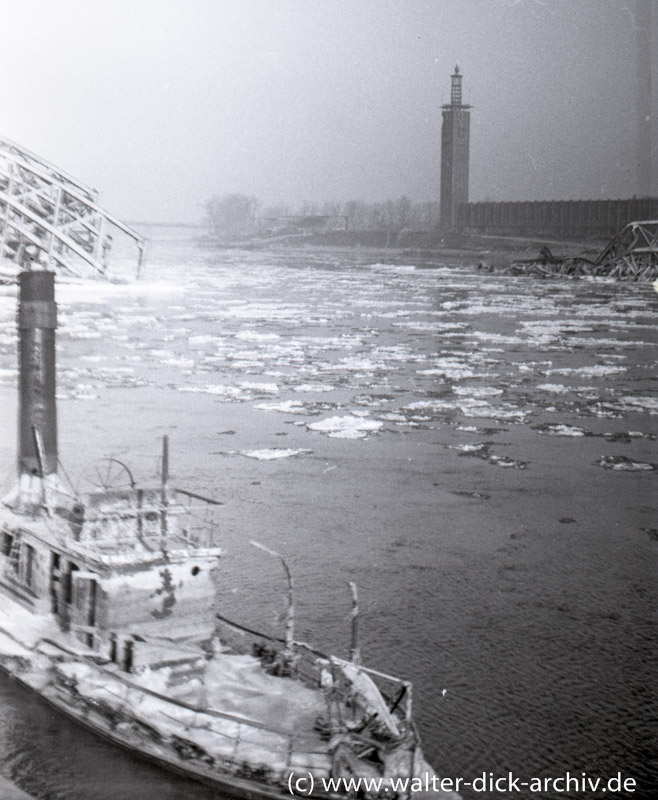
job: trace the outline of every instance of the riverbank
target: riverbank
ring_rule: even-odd
[[[199,241],[206,245],[222,250],[231,249],[282,251],[294,253],[313,251],[324,252],[347,252],[361,256],[386,254],[388,260],[408,256],[422,256],[442,265],[475,265],[484,262],[495,267],[509,266],[513,261],[535,259],[543,247],[550,247],[557,257],[571,258],[582,256],[591,259],[595,258],[605,245],[606,241],[598,239],[577,241],[538,237],[531,237],[448,234],[442,237],[436,234],[407,232],[393,233],[382,231],[332,231],[327,233],[285,234],[274,236],[257,236],[239,239],[231,238],[201,237]]]

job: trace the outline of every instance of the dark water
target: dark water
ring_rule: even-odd
[[[649,285],[548,281],[486,275],[425,259],[339,252],[209,252],[172,237],[154,242],[143,285],[59,285],[60,454],[72,481],[95,474],[89,463],[108,454],[129,462],[140,478],[156,472],[159,436],[170,434],[175,481],[225,500],[219,542],[226,548],[220,583],[221,607],[228,615],[279,633],[284,585],[276,563],[247,544],[253,538],[287,555],[296,579],[299,637],[345,654],[349,639],[349,580],[360,585],[362,649],[366,663],[414,680],[416,716],[429,759],[443,775],[473,780],[484,772],[530,779],[571,774],[637,779],[636,797],[651,797],[656,786],[656,547],[656,324],[658,296]],[[38,798],[57,800],[210,798],[209,792],[136,761],[64,720],[5,678],[1,678],[0,771]],[[5,288],[0,295],[0,368],[3,421],[0,455],[10,478],[15,437],[14,294]],[[465,797],[584,797],[584,792],[465,793]]]

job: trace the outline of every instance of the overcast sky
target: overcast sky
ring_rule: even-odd
[[[439,200],[441,104],[449,101],[450,76],[457,61],[464,75],[464,102],[471,103],[471,200],[504,200],[629,197],[636,193],[637,87],[635,0],[0,0],[2,18],[0,132],[99,190],[101,204],[126,220],[200,221],[205,200],[215,194],[246,192],[266,202],[381,200],[406,194],[414,201]],[[654,65],[654,119],[658,81]]]

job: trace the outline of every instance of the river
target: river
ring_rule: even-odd
[[[58,379],[60,456],[68,477],[79,489],[96,475],[93,463],[109,455],[127,463],[139,479],[156,474],[161,435],[170,436],[172,474],[178,484],[224,501],[218,540],[225,554],[219,576],[222,613],[280,635],[285,583],[276,562],[248,545],[252,538],[285,555],[295,576],[298,637],[345,655],[349,645],[350,580],[359,586],[361,650],[366,664],[413,680],[415,713],[428,758],[442,775],[472,781],[484,773],[521,778],[579,776],[632,778],[638,782],[634,798],[651,797],[658,775],[654,745],[658,519],[656,515],[656,376],[658,296],[650,285],[501,276],[443,262],[439,256],[394,255],[360,250],[218,251],[196,244],[184,230],[153,230],[147,270],[141,283],[59,282]],[[211,792],[134,759],[63,719],[4,677],[0,677],[0,772],[39,800],[210,799]],[[0,475],[7,490],[13,481],[16,401],[15,289],[0,286]],[[529,796],[512,791],[482,793],[466,787],[464,798]],[[547,790],[536,797],[583,798],[583,792]]]

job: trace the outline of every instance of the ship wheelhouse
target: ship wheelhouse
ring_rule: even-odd
[[[4,516],[0,544],[0,587],[24,608],[38,615],[54,615],[61,631],[71,633],[94,652],[130,670],[157,660],[157,640],[182,640],[202,642],[211,638],[215,627],[215,570],[221,549],[212,545],[214,527],[213,502],[164,485],[147,489],[129,487],[75,496],[56,490],[51,493],[48,506],[35,502],[28,510],[19,495],[5,503],[10,512]]]

